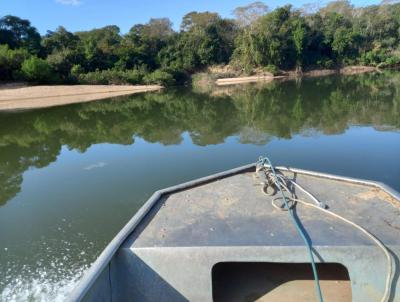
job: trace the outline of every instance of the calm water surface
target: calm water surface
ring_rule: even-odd
[[[211,91],[198,91],[182,88],[85,104],[25,112],[0,114],[0,300],[10,301],[62,300],[82,273],[120,229],[155,190],[223,170],[256,161],[260,155],[267,155],[277,164],[381,181],[400,191],[400,73],[340,77],[328,77],[259,85],[229,87]]]

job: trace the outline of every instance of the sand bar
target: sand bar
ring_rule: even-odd
[[[302,76],[307,77],[317,77],[337,74],[346,75],[351,75],[364,73],[377,71],[378,69],[372,66],[348,66],[338,69],[318,69],[306,71],[307,72],[298,73],[295,71],[283,72],[283,75],[279,76],[275,76],[271,73],[267,73],[250,76],[239,77],[229,78],[221,78],[216,80],[217,87],[218,86],[233,85],[237,84],[257,82],[270,82],[276,79],[288,79],[297,78]]]
[[[118,85],[61,85],[59,86],[34,86],[18,88],[6,88],[0,89],[0,111],[29,109],[50,107],[76,103],[88,102],[102,99],[148,91],[156,91],[161,89],[164,87],[157,85],[144,85],[140,86]]]
[[[236,84],[242,83],[261,82],[259,81],[265,82],[269,82],[273,80],[275,78],[272,76],[257,75],[255,76],[241,77],[231,78],[227,78],[217,79],[216,84],[219,86],[231,85]]]

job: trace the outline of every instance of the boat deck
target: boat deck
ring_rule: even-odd
[[[258,180],[254,177],[255,165],[249,165],[162,190],[155,193],[110,244],[95,263],[76,291],[75,301],[236,301],[316,301],[313,279],[308,252],[287,212],[274,208],[271,202],[273,197],[264,194]],[[280,167],[279,171],[295,181],[328,206],[329,210],[359,224],[382,241],[392,254],[392,263],[388,261],[383,250],[358,229],[319,210],[297,203],[294,213],[312,243],[313,251],[319,274],[324,301],[381,301],[387,284],[386,279],[390,267],[392,271],[390,282],[389,301],[400,302],[399,262],[400,252],[400,195],[382,184],[301,170]],[[313,203],[301,192],[296,192],[297,198]]]
[[[132,248],[155,247],[231,246],[303,246],[304,244],[297,232],[287,212],[272,207],[272,197],[263,193],[251,171],[164,196],[160,200],[128,240],[124,246]],[[327,205],[330,210],[366,228],[387,245],[400,245],[400,207],[398,201],[382,190],[364,185],[292,173],[285,173]],[[373,244],[370,239],[348,224],[314,209],[298,204],[296,208],[296,214],[315,246],[344,246],[369,245]],[[297,192],[298,197],[312,203],[301,192]]]

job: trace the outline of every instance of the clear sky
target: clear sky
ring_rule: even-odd
[[[174,28],[178,30],[182,16],[191,11],[210,11],[217,12],[224,17],[232,17],[231,13],[235,7],[246,5],[255,1],[249,0],[131,0],[0,0],[0,16],[9,14],[18,16],[22,18],[29,19],[36,28],[43,34],[48,30],[54,30],[61,24],[70,31],[86,30],[101,27],[107,25],[116,25],[120,27],[122,33],[126,33],[134,24],[147,22],[152,17],[156,18],[161,17],[169,17],[174,24]],[[309,0],[290,0],[284,1],[274,0],[270,0],[265,2],[270,8],[274,8],[289,3],[296,7],[301,7],[303,4],[313,2]],[[361,6],[379,3],[381,1],[371,0],[353,0],[352,3],[357,6]]]

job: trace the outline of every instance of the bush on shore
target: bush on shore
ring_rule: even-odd
[[[16,80],[17,72],[20,71],[22,63],[31,55],[24,49],[17,49],[15,50],[11,49],[6,45],[0,45],[0,80],[4,80],[8,81],[11,80]]]
[[[23,61],[21,68],[21,75],[25,80],[40,83],[47,83],[54,82],[56,79],[55,75],[50,65],[46,61],[35,56],[33,56]]]
[[[360,62],[364,65],[370,65],[380,67],[387,67],[394,66],[400,64],[400,53],[394,52],[387,52],[383,50],[372,50],[370,51],[365,53],[361,55]]]
[[[169,73],[165,71],[160,70],[156,70],[146,75],[145,75],[143,79],[145,84],[155,84],[167,86],[174,85],[176,82],[172,74]]]
[[[138,84],[142,83],[143,76],[143,72],[136,69],[132,70],[128,70],[124,71],[112,69],[107,70],[97,71],[86,73],[81,73],[82,71],[79,66],[74,66],[71,71],[71,73],[76,79],[78,83],[85,84],[91,84],[95,85],[98,84],[107,85],[130,84]]]
[[[71,75],[73,76],[77,83],[83,84],[104,85],[120,85],[129,84],[133,85],[138,84],[155,84],[167,86],[170,85],[174,85],[176,82],[174,75],[169,72],[161,70],[156,70],[150,73],[137,69],[123,71],[114,69],[90,72],[88,73],[82,73],[82,68],[78,65],[71,68]],[[178,76],[182,77],[179,73]]]

